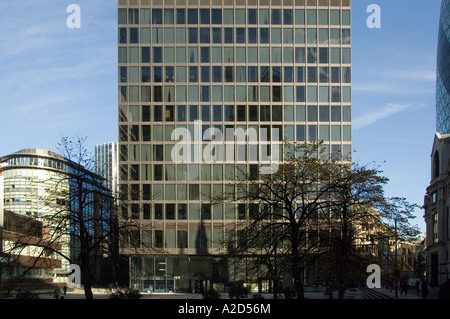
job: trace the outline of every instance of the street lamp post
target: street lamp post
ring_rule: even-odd
[[[395,256],[395,278],[395,296],[397,299],[398,295],[398,253],[397,234],[397,218],[394,219],[395,227],[394,225],[395,231],[395,252],[394,250]]]

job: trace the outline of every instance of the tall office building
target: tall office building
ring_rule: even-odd
[[[437,77],[436,108],[437,126],[436,130],[441,134],[450,134],[450,53],[450,0],[442,0],[441,9],[438,43],[437,64]]]
[[[323,140],[326,154],[351,160],[351,4],[348,0],[118,0],[118,35],[120,191],[128,196],[121,206],[121,217],[135,220],[141,227],[130,234],[124,234],[120,249],[130,259],[130,283],[132,287],[160,291],[200,290],[236,278],[237,274],[220,262],[220,254],[226,249],[225,240],[233,237],[238,221],[248,217],[246,204],[237,204],[231,199],[237,191],[234,181],[248,174],[262,173],[268,163],[280,160],[276,147],[264,152],[264,141],[281,141],[302,142]],[[222,198],[223,202],[213,203],[210,198]]]
[[[105,179],[104,186],[111,190],[112,196],[117,199],[118,183],[118,143],[105,143],[103,144],[99,144],[95,146],[95,151],[94,155],[95,159],[95,169],[97,174],[101,176]]]
[[[448,163],[450,159],[450,54],[450,0],[442,0],[438,43],[437,74],[436,123],[437,131],[434,137],[434,141],[430,157],[431,163],[431,175],[430,184],[427,188],[423,206],[425,211],[424,217],[426,224],[426,258],[427,274],[431,282],[437,285],[441,285],[450,278],[450,263],[448,258],[450,250],[450,214],[449,210],[450,204],[450,195],[448,197],[447,186],[450,181]]]

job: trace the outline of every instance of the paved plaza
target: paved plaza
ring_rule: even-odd
[[[166,299],[190,300],[199,299],[203,299],[202,294],[198,293],[142,293],[141,299],[161,300]],[[373,289],[377,292],[395,299],[403,300],[412,299],[422,299],[422,295],[413,288],[409,289],[407,294],[401,293],[400,289],[398,289],[396,298],[395,290],[382,288],[378,289]],[[65,295],[61,292],[60,298],[69,299],[85,299],[84,292],[82,289],[75,289],[71,291],[68,291]],[[344,299],[367,299],[361,289],[346,290]],[[327,295],[322,291],[308,291],[304,294],[306,299],[331,299],[329,295]],[[110,299],[111,290],[105,289],[93,289],[94,299]],[[250,293],[246,299],[253,299],[257,296],[266,300],[274,300],[273,294],[269,293],[258,294]],[[427,299],[437,299],[439,288],[430,288],[430,289]],[[42,293],[38,295],[40,299],[55,299],[54,294],[52,293]],[[333,292],[332,300],[337,298],[337,292]],[[228,294],[222,294],[222,299],[228,299]],[[280,295],[279,299],[284,299],[284,295]]]

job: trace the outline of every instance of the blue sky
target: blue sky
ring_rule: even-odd
[[[0,1],[0,20],[2,24],[2,37],[0,45],[0,137],[0,156],[26,148],[52,149],[62,136],[71,136],[79,133],[87,137],[92,151],[95,144],[117,140],[117,69],[116,0],[39,0]],[[354,0],[352,5],[353,81],[353,136],[354,160],[361,163],[376,162],[390,180],[385,190],[388,196],[399,196],[421,205],[430,177],[430,154],[435,131],[435,99],[436,55],[440,0]],[[65,23],[69,15],[65,10],[73,2],[81,7],[81,29],[69,29]],[[369,29],[366,24],[368,4],[379,4],[381,11],[381,29]],[[424,231],[423,211],[418,209],[414,222]]]

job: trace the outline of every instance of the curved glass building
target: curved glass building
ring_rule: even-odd
[[[62,217],[57,217],[77,210],[77,203],[72,199],[79,194],[76,184],[83,175],[83,189],[88,190],[82,194],[87,196],[83,210],[83,215],[90,219],[95,224],[92,229],[97,229],[98,221],[94,221],[100,214],[108,219],[111,213],[109,209],[104,209],[101,204],[104,197],[109,202],[109,191],[102,186],[103,180],[100,176],[89,171],[80,165],[58,154],[49,151],[38,149],[24,149],[14,153],[0,157],[0,202],[0,229],[3,225],[2,218],[5,226],[3,230],[13,229],[22,235],[21,240],[31,240],[28,227],[31,223],[40,224],[47,229],[44,238],[51,238],[55,245],[61,245],[56,249],[75,260],[80,249],[77,240],[70,240],[66,232],[55,231],[55,219],[60,223],[66,219]],[[13,267],[4,267],[3,280],[17,281],[29,265],[33,267],[27,278],[35,278],[32,276],[55,283],[66,283],[69,267],[71,262],[52,252],[44,255],[53,258],[44,269],[26,254],[31,254],[33,258],[41,254],[42,247],[35,248],[31,245],[15,256],[20,259],[27,258],[27,263],[20,262]],[[7,223],[7,218],[22,226],[13,227]],[[36,282],[30,289],[40,289],[40,283]],[[96,276],[100,276],[100,267],[94,270]],[[5,237],[0,237],[0,243],[9,240]],[[48,237],[51,233],[55,237]],[[4,209],[5,215],[1,217]]]
[[[437,68],[437,75],[436,118],[437,131],[441,134],[450,134],[450,0],[442,0],[440,21],[438,47]]]

